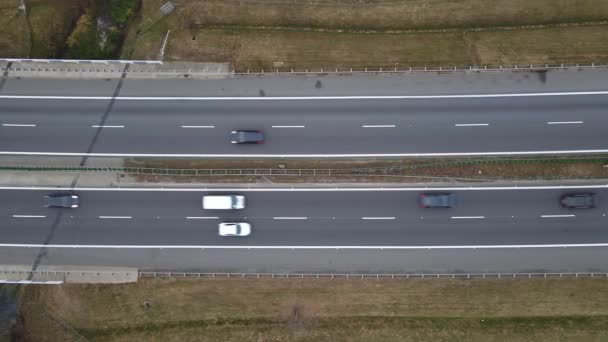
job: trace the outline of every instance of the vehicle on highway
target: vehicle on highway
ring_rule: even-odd
[[[230,142],[233,144],[263,144],[265,140],[265,136],[263,131],[259,130],[235,130],[230,133]]]
[[[223,222],[219,224],[219,236],[248,236],[251,232],[251,224],[244,222]]]
[[[79,208],[79,196],[71,194],[51,194],[43,197],[44,201],[44,206],[48,208]]]
[[[597,196],[593,193],[574,193],[568,194],[563,195],[560,199],[560,205],[565,208],[580,209],[585,209],[594,208],[597,204]]]
[[[419,202],[421,208],[450,208],[455,206],[456,200],[456,195],[449,193],[424,193],[419,195]]]
[[[202,205],[203,209],[220,210],[241,209],[245,208],[245,197],[242,195],[207,195],[202,197]]]

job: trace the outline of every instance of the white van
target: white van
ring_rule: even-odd
[[[242,195],[208,195],[202,197],[202,205],[203,209],[218,210],[241,209],[245,208],[245,197]]]

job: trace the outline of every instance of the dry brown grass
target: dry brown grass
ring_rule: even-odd
[[[29,32],[26,18],[23,12],[19,12],[16,1],[12,0],[0,0],[0,56],[5,57],[19,57],[28,56],[30,47],[29,36]]]
[[[601,37],[608,35],[608,2],[601,0],[585,0],[574,2],[567,0],[494,0],[489,4],[487,0],[473,0],[395,1],[359,6],[344,3],[337,5],[300,3],[282,4],[263,2],[240,2],[235,0],[183,1],[176,12],[161,20],[158,14],[159,0],[147,0],[143,2],[142,17],[133,27],[126,48],[131,58],[156,58],[163,36],[169,28],[171,33],[165,59],[179,61],[231,62],[237,71],[272,69],[348,69],[441,66],[445,67],[477,65],[509,65],[608,62],[608,46]],[[134,39],[134,33],[138,29],[141,37]]]
[[[35,58],[58,58],[72,27],[73,23],[78,17],[81,11],[80,7],[81,0],[30,0],[28,12],[31,34],[31,46],[30,57]]]
[[[471,341],[556,341],[574,338],[587,341],[608,339],[608,287],[605,280],[592,279],[532,280],[331,280],[185,280],[163,279],[141,281],[135,284],[121,285],[65,285],[54,287],[28,287],[25,293],[35,293],[38,301],[51,309],[54,314],[70,324],[91,341],[183,341],[187,340],[266,341],[333,341],[337,340],[362,341],[449,341],[464,339]]]

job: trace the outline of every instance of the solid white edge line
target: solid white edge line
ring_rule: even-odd
[[[548,125],[552,125],[569,124],[582,124],[585,122],[581,121],[565,121],[561,122],[547,122]]]
[[[37,125],[35,124],[2,124],[2,126],[7,127],[37,127]]]
[[[51,285],[56,285],[63,284],[63,281],[42,281],[22,280],[0,280],[0,284],[30,284]]]
[[[399,153],[381,154],[377,153],[357,154],[163,154],[141,153],[90,153],[68,152],[37,152],[15,151],[0,151],[0,155],[48,156],[80,156],[103,157],[137,157],[182,158],[353,158],[376,157],[437,157],[460,156],[471,156],[534,155],[586,154],[608,153],[608,149],[591,149],[589,150],[559,150],[537,151],[471,152],[404,153]]]
[[[486,217],[484,216],[452,216],[451,219],[483,219]]]
[[[309,218],[307,217],[273,217],[274,220],[306,220]]]
[[[394,128],[397,126],[395,125],[363,125],[360,127],[365,128]]]
[[[123,125],[91,125],[92,128],[125,128],[125,126]]]
[[[185,218],[191,220],[210,219],[219,219],[219,217],[199,217],[189,216]]]
[[[462,127],[479,126],[489,126],[489,123],[477,123],[475,124],[455,124],[456,127]]]
[[[113,100],[154,101],[237,101],[258,101],[281,100],[347,100],[370,99],[442,99],[465,98],[489,98],[512,97],[531,97],[554,96],[572,96],[595,95],[608,95],[608,91],[586,91],[582,92],[556,92],[534,93],[513,93],[479,94],[443,95],[391,95],[347,96],[307,96],[295,97],[291,96],[279,97],[238,97],[233,96],[225,97],[147,97],[117,96],[119,97],[108,96],[51,96],[29,95],[0,95],[0,99],[26,99],[59,100]]]
[[[132,219],[132,216],[98,216],[99,219]]]
[[[215,128],[215,126],[210,126],[212,125],[206,126],[189,125],[182,125],[181,128]]]
[[[305,128],[305,125],[273,125],[272,128]]]
[[[360,219],[365,220],[394,220],[397,218],[395,217],[363,217]]]
[[[46,216],[44,215],[12,215],[13,218],[46,218]]]
[[[542,218],[555,218],[570,217],[574,217],[577,215],[571,214],[567,215],[541,215]]]
[[[505,245],[467,245],[411,246],[355,246],[351,245],[339,246],[319,246],[309,245],[291,246],[283,245],[279,246],[265,245],[253,245],[249,246],[243,245],[73,245],[51,244],[20,244],[0,243],[0,248],[4,247],[23,248],[42,248],[91,249],[229,249],[252,250],[260,249],[291,250],[311,250],[315,249],[320,250],[338,250],[342,249],[347,250],[424,250],[467,249],[514,249],[537,248],[581,248],[608,247],[608,242],[604,243],[557,244]]]
[[[78,191],[116,191],[149,192],[228,192],[232,191],[237,192],[351,192],[374,191],[378,192],[387,191],[426,191],[430,190],[439,191],[485,191],[508,190],[556,190],[579,189],[604,189],[608,188],[608,184],[598,184],[594,185],[573,185],[541,186],[519,186],[461,187],[373,187],[366,188],[362,187],[342,188],[338,187],[330,188],[238,188],[208,188],[204,187],[196,188],[148,188],[126,187],[64,187],[42,186],[19,187],[15,186],[0,186],[0,190],[44,190],[67,191],[71,190]]]

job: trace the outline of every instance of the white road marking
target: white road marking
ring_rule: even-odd
[[[123,128],[126,126],[122,125],[93,125],[90,127],[95,128]]]
[[[266,249],[275,250],[375,250],[441,250],[452,249],[456,250],[471,249],[520,249],[543,248],[593,248],[608,247],[608,242],[600,243],[558,244],[505,245],[422,245],[406,246],[384,245],[363,246],[351,245],[320,246],[308,245],[233,245],[73,245],[51,244],[22,244],[0,243],[0,248],[4,247],[23,248],[47,248],[86,249],[230,249],[253,250],[262,250]]]
[[[215,128],[215,126],[209,125],[208,126],[202,125],[182,125],[181,128]]]
[[[365,220],[394,220],[397,218],[395,217],[363,217],[360,219]]]
[[[560,96],[608,95],[608,90],[600,91],[568,92],[522,93],[471,94],[449,95],[385,95],[351,96],[307,96],[295,97],[291,96],[279,97],[247,97],[243,96],[211,97],[159,97],[103,96],[53,96],[31,95],[0,95],[0,99],[70,100],[113,100],[151,101],[242,101],[305,100],[345,100],[376,99],[384,100],[389,99],[441,99],[464,98],[482,98],[537,97]]]
[[[455,219],[483,219],[486,217],[484,216],[453,216],[450,218]]]
[[[274,220],[306,220],[309,218],[305,217],[273,217]]]
[[[37,125],[35,124],[2,124],[2,126],[7,127],[37,127]]]
[[[0,155],[16,155],[39,156],[80,156],[103,157],[140,157],[163,158],[344,158],[387,157],[438,157],[461,156],[500,156],[507,155],[511,156],[526,155],[550,155],[573,154],[591,154],[608,153],[608,149],[595,149],[593,150],[558,150],[536,151],[475,152],[465,152],[411,153],[401,153],[379,154],[370,153],[364,154],[167,154],[145,153],[91,153],[69,152],[39,152],[17,151],[0,151]]]
[[[219,217],[199,217],[189,216],[185,218],[188,219],[193,220],[202,219],[219,219]]]
[[[31,284],[52,285],[56,285],[63,284],[63,281],[42,281],[22,280],[0,280],[0,284]]]
[[[552,125],[570,124],[582,124],[585,122],[581,121],[565,121],[561,122],[547,122],[547,124]]]
[[[471,124],[455,124],[456,127],[461,127],[478,126],[489,126],[489,123],[473,123]]]
[[[557,218],[570,217],[574,217],[577,215],[571,214],[569,215],[541,215],[542,218]]]
[[[13,218],[46,218],[46,216],[44,215],[12,215]]]
[[[402,191],[406,192],[411,191],[416,192],[433,190],[434,191],[486,191],[509,190],[555,190],[578,189],[608,189],[608,184],[598,184],[594,185],[573,185],[541,186],[499,186],[477,187],[473,186],[465,187],[366,187],[355,187],[349,188],[331,187],[308,188],[304,187],[276,188],[213,188],[206,187],[190,188],[170,188],[166,187],[160,188],[132,187],[68,187],[34,186],[22,187],[16,186],[0,186],[0,190],[35,190],[68,191],[72,190],[77,191],[110,191],[143,192],[368,192],[372,191],[379,192]]]
[[[367,128],[394,128],[397,126],[395,125],[363,125],[360,127]]]
[[[132,219],[132,216],[99,216],[99,219]]]
[[[272,128],[305,128],[305,125],[273,125]]]

